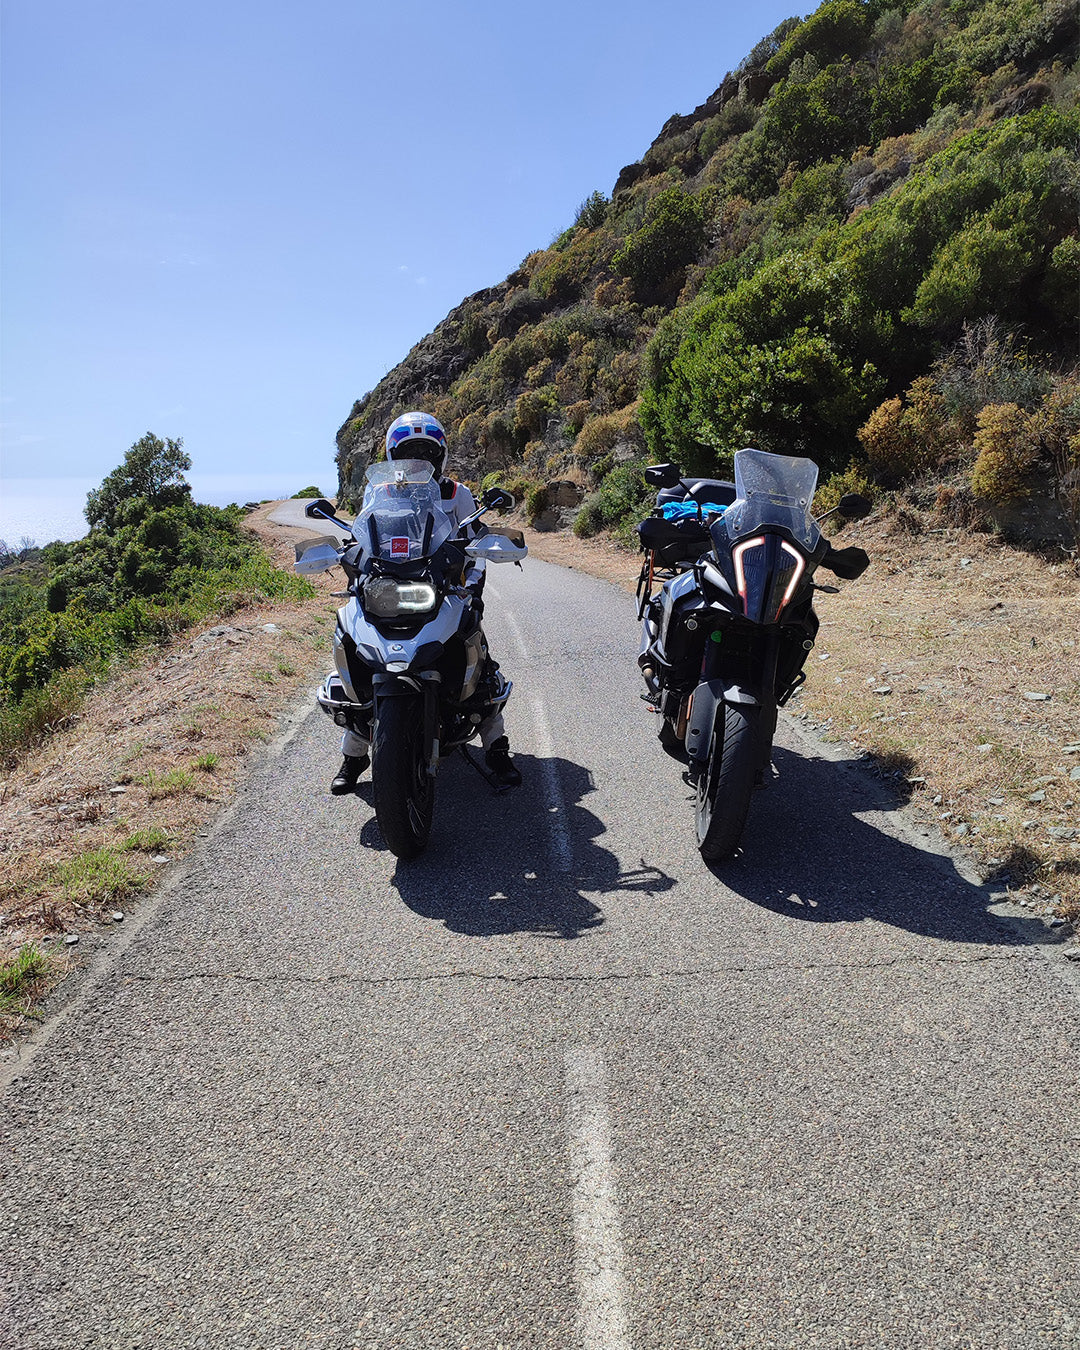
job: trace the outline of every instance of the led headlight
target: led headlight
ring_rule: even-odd
[[[435,607],[437,596],[434,586],[421,582],[403,582],[387,577],[368,578],[364,585],[362,593],[362,602],[365,612],[374,617],[389,619],[428,612]]]

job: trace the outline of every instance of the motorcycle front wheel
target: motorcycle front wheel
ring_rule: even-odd
[[[372,745],[372,782],[376,819],[389,849],[399,858],[407,860],[418,856],[427,845],[431,827],[434,799],[434,778],[428,773],[423,734],[423,705],[421,700],[404,697],[391,697],[380,700],[376,712]]]
[[[748,705],[725,705],[722,710],[722,724],[716,727],[707,763],[701,772],[697,783],[696,820],[698,846],[703,858],[709,861],[719,861],[731,857],[737,849],[745,824],[752,796],[762,762],[761,709]]]

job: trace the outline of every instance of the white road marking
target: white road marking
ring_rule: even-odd
[[[529,659],[530,654],[520,627],[517,622],[512,610],[505,608],[501,610],[500,616],[505,622],[510,631],[512,638],[520,656],[524,659]]]
[[[572,860],[572,847],[567,822],[565,803],[559,779],[551,733],[544,705],[540,699],[534,698],[532,702],[536,735],[536,748],[543,775],[547,802],[547,817],[550,823],[552,849],[557,869],[566,872],[570,871]]]
[[[510,631],[511,636],[520,656],[524,659],[529,659],[530,653],[512,609],[504,603],[503,593],[489,580],[486,585],[486,592],[487,596],[496,600],[499,606],[498,614],[500,620],[505,622]]]
[[[625,1306],[622,1244],[616,1196],[615,1177],[604,1065],[600,1054],[586,1046],[568,1050],[565,1060],[571,1171],[573,1176],[572,1204],[575,1245],[575,1274],[579,1299],[579,1316],[583,1350],[630,1350],[630,1338]]]

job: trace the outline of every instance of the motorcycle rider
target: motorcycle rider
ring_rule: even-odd
[[[446,433],[440,423],[431,415],[415,410],[399,416],[388,429],[385,440],[387,460],[422,460],[431,464],[440,489],[442,509],[456,527],[476,511],[476,503],[468,487],[444,475],[447,455]],[[521,774],[512,761],[501,709],[482,720],[479,728],[487,767],[494,781],[501,787],[515,787],[521,784]],[[370,743],[354,732],[345,729],[341,744],[343,763],[329,786],[332,794],[342,795],[353,791],[360,776],[370,763]],[[499,667],[489,656],[484,678],[492,678]],[[478,596],[483,581],[482,574],[473,585]]]

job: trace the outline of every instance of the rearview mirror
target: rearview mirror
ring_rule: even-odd
[[[872,504],[864,495],[852,493],[844,495],[838,504],[837,509],[838,513],[847,519],[856,520],[866,517],[872,509]]]
[[[304,514],[309,518],[333,518],[336,510],[329,501],[320,498],[306,503]]]
[[[643,475],[646,482],[655,488],[667,488],[676,486],[682,479],[682,469],[672,463],[664,463],[656,465],[648,466],[644,471]]]

